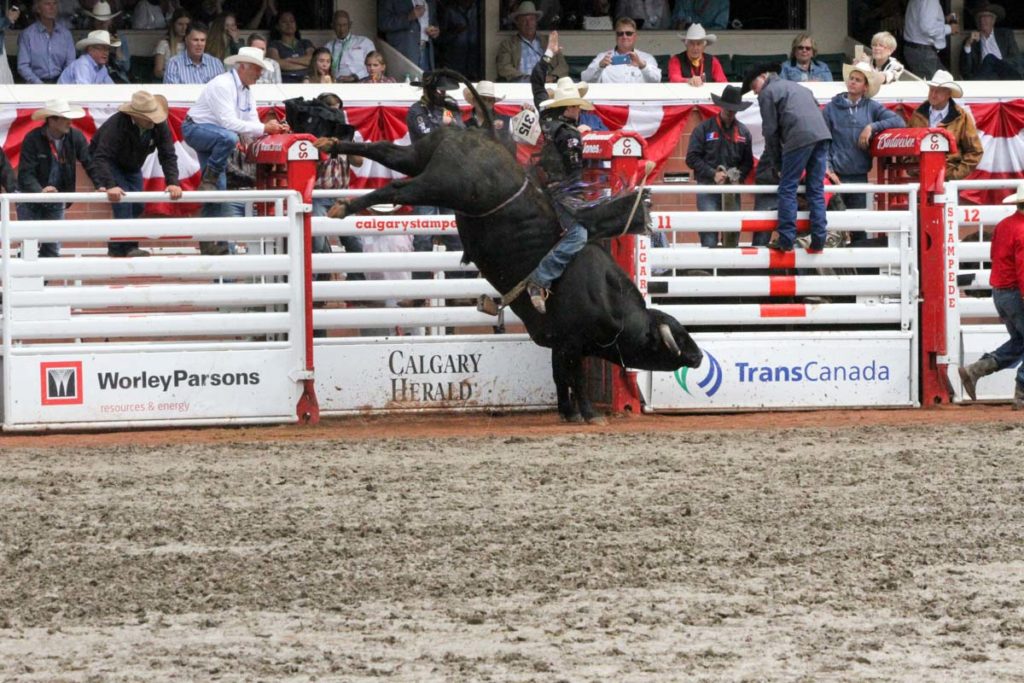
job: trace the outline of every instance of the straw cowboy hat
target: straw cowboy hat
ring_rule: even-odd
[[[554,86],[550,85],[545,86],[550,98],[540,103],[540,108],[543,109],[578,106],[583,110],[594,110],[594,105],[584,98],[589,86],[585,83],[574,83],[571,77],[561,77]]]
[[[79,107],[73,106],[63,99],[48,100],[43,107],[32,113],[31,119],[35,121],[42,120],[52,116],[70,119],[76,119],[83,118],[85,114],[84,110]]]
[[[487,80],[483,80],[474,85],[478,94],[482,97],[488,97],[492,99],[496,102],[505,99],[505,96],[496,96],[495,91],[495,84]],[[472,103],[476,101],[468,87],[463,89],[463,97],[467,102]]]
[[[753,104],[752,100],[745,102],[741,100],[742,95],[740,89],[731,85],[727,85],[724,89],[721,97],[712,93],[711,97],[714,104],[722,109],[737,112],[745,110]]]
[[[109,32],[105,30],[90,31],[87,36],[76,43],[76,48],[82,50],[92,46],[105,46],[109,48],[115,48],[121,46],[121,41],[116,39],[112,40]]]
[[[701,24],[695,23],[689,26],[685,34],[676,34],[679,38],[685,41],[691,40],[695,41],[704,40],[709,46],[718,40],[716,34],[708,34]]]
[[[997,4],[985,3],[974,9],[973,13],[976,18],[983,14],[989,14],[995,17],[996,21],[1003,21],[1005,18],[1005,9],[1001,6]]]
[[[120,105],[118,110],[134,117],[145,118],[155,124],[163,123],[168,117],[168,104],[166,98],[159,95],[155,96],[147,91],[138,91],[133,94],[130,102]]]
[[[101,21],[109,20],[121,14],[120,11],[112,13],[110,5],[106,2],[101,0],[93,6],[93,11],[83,10],[83,13],[92,18]]]
[[[863,63],[852,64],[854,65],[843,64],[843,75],[844,81],[849,80],[850,74],[855,71],[864,75],[867,82],[867,88],[865,94],[866,98],[873,98],[878,92],[885,79],[884,75],[879,72],[875,72],[870,65]]]
[[[514,21],[518,16],[530,14],[534,15],[539,19],[543,14],[543,12],[537,10],[535,4],[529,0],[525,0],[519,4],[518,7],[509,14],[509,18]]]
[[[960,85],[956,83],[953,77],[949,72],[940,69],[936,71],[931,80],[927,81],[927,85],[933,87],[946,88],[952,91],[954,97],[963,98],[963,91]]]
[[[1021,183],[1018,187],[1016,193],[1008,196],[1002,200],[1002,204],[1024,204],[1024,183]]]
[[[227,57],[224,61],[224,65],[231,66],[242,63],[254,65],[264,69],[268,68],[267,61],[264,57],[264,50],[254,47],[241,47],[237,54]]]

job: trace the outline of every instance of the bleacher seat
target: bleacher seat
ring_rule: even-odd
[[[129,77],[132,83],[155,83],[154,73],[155,57],[151,55],[147,56],[137,56],[133,55],[131,58]]]
[[[757,55],[748,55],[732,54],[732,73],[727,72],[731,82],[738,82],[742,81],[744,76],[749,69],[763,62],[772,62],[780,64],[788,58],[788,54]]]
[[[827,64],[833,77],[833,80],[841,82],[843,80],[842,69],[843,64],[847,62],[847,58],[845,54],[841,53],[833,53],[817,54],[816,59]]]
[[[566,55],[565,57],[569,67],[569,74],[574,81],[580,81],[582,72],[587,68],[593,59],[593,55],[581,56],[574,56]]]

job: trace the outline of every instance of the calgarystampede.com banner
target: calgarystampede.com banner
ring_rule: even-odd
[[[457,231],[457,222],[453,219],[440,219],[429,217],[411,217],[409,218],[373,218],[357,219],[355,225],[357,230],[361,230],[381,232],[404,232],[420,230],[445,230]]]

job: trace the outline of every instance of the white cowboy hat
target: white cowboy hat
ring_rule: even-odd
[[[241,63],[252,64],[264,69],[268,68],[267,61],[264,57],[264,50],[254,47],[241,47],[236,55],[229,56],[224,60],[224,64],[228,66]]]
[[[1018,187],[1016,193],[1008,196],[1002,200],[1002,204],[1024,204],[1024,183],[1021,183]]]
[[[121,46],[121,41],[116,39],[112,40],[109,32],[105,30],[90,31],[87,36],[76,43],[76,48],[82,50],[92,46],[105,46],[109,48],[115,48]]]
[[[677,34],[679,38],[685,41],[690,40],[704,40],[709,45],[717,41],[717,36],[714,34],[708,34],[701,24],[695,23],[689,26],[685,34]]]
[[[961,87],[953,78],[952,74],[944,70],[937,70],[931,80],[927,81],[927,85],[933,87],[946,88],[952,91],[953,95],[958,98],[963,97],[963,91]]]
[[[543,14],[543,12],[537,10],[535,4],[529,0],[524,0],[509,15],[510,19],[514,20],[519,16],[529,14],[535,15],[539,19]]]
[[[593,104],[583,99],[589,87],[587,83],[574,83],[570,77],[561,77],[554,86],[549,85],[545,87],[551,98],[540,103],[540,109],[578,106],[585,110],[594,110]]]
[[[495,91],[495,84],[487,80],[482,80],[475,84],[475,88],[478,94],[482,97],[490,97],[496,102],[505,99],[505,96],[496,96]],[[472,92],[467,88],[463,88],[463,97],[468,102],[473,102]]]
[[[69,119],[78,119],[85,116],[85,111],[79,107],[72,106],[65,100],[61,99],[51,100],[46,102],[43,107],[32,113],[31,119],[35,121],[41,120],[53,116]]]
[[[130,102],[120,105],[118,109],[119,111],[130,115],[148,119],[155,124],[160,124],[167,120],[168,114],[168,106],[166,98],[160,95],[155,96],[146,91],[138,91],[133,94]]]
[[[872,98],[878,93],[881,86],[884,82],[884,76],[879,72],[875,72],[870,65],[861,62],[851,65],[847,64],[843,64],[843,75],[844,81],[848,80],[852,72],[857,71],[865,76],[867,83],[867,88],[865,93],[865,97]]]
[[[103,0],[99,0],[93,7],[93,11],[83,10],[83,13],[94,19],[101,21],[109,20],[121,14],[120,11],[112,13],[110,5]]]

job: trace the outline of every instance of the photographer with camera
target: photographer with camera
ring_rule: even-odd
[[[620,17],[615,23],[616,45],[613,50],[599,53],[581,75],[582,81],[593,83],[657,83],[661,81],[661,71],[654,57],[649,53],[635,49],[638,33],[635,21],[629,17]]]

